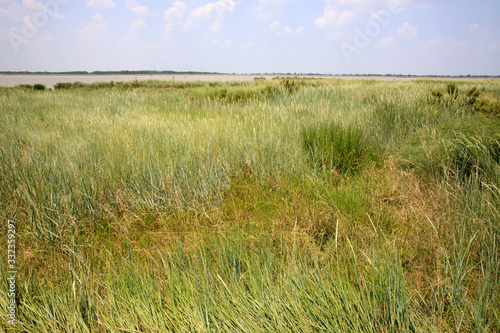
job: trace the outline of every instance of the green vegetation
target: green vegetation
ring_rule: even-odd
[[[355,173],[360,170],[367,158],[370,148],[362,130],[358,128],[346,127],[332,123],[328,124],[311,125],[302,129],[301,134],[304,146],[309,154],[312,163],[313,169],[322,171],[328,174],[338,174]]]
[[[17,86],[18,89],[31,90],[35,90],[42,91],[48,89],[42,84],[36,84],[32,85],[26,84],[22,84]]]
[[[474,176],[482,180],[485,176],[488,182],[495,182],[498,170],[497,166],[500,162],[500,120],[487,118],[481,115],[440,125],[431,129],[424,128],[414,133],[407,139],[406,143],[398,153],[401,159],[408,165],[424,171],[430,175],[448,176],[453,175],[463,179]]]
[[[500,331],[500,120],[496,110],[500,96],[499,80],[465,81],[420,80],[395,82],[276,78],[272,80],[224,83],[147,81],[96,83],[60,83],[52,90],[21,86],[0,89],[0,218],[17,220],[17,326],[9,326],[5,310],[0,315],[0,328],[10,332],[494,332]],[[0,279],[0,307],[7,308],[7,279]],[[0,276],[6,276],[6,245],[0,251]],[[7,240],[7,223],[0,224],[0,238]]]

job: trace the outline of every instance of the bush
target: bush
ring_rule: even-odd
[[[288,93],[291,94],[295,92],[301,87],[301,83],[300,83],[294,79],[292,79],[286,78],[281,81],[281,85],[285,88]]]
[[[33,86],[33,90],[37,90],[41,91],[46,90],[46,89],[45,85],[41,84],[36,84]]]
[[[302,127],[301,134],[303,145],[309,156],[312,166],[316,170],[322,170],[327,173],[332,174],[350,174],[355,173],[361,170],[363,165],[372,158],[371,149],[366,142],[364,133],[360,128],[348,127],[333,123],[324,123],[317,125]]]
[[[480,92],[476,86],[475,86],[471,88],[466,92],[465,98],[464,100],[466,104],[470,105],[474,105],[477,101],[480,95]]]
[[[68,89],[70,89],[72,85],[71,83],[67,82],[58,82],[54,87],[55,90]]]
[[[17,85],[16,88],[26,90],[30,90],[43,91],[47,89],[43,84],[37,84],[33,85],[27,84],[19,84],[21,85]]]
[[[449,83],[447,86],[447,92],[451,100],[456,100],[456,99],[458,96],[458,88],[455,83]]]
[[[21,85],[17,85],[16,88],[26,90],[32,90],[33,88],[33,86],[28,84],[19,84]]]
[[[432,98],[433,96],[434,101],[441,101],[443,96],[443,93],[439,90],[434,90],[431,92]]]
[[[57,83],[54,87],[55,90],[66,89],[72,89],[88,87],[90,85],[85,83],[84,83],[77,81],[78,82],[71,83],[69,82]]]

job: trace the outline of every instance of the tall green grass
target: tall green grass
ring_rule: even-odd
[[[362,130],[358,128],[350,127],[345,127],[332,123],[326,123],[302,128],[301,135],[305,150],[309,153],[310,159],[313,169],[322,171],[327,174],[343,173],[342,174],[359,172],[371,157],[371,148]]]
[[[0,89],[0,218],[17,220],[18,266],[18,326],[8,326],[5,314],[0,314],[2,330],[29,332],[230,332],[318,332],[401,332],[500,331],[499,303],[500,213],[498,120],[476,114],[457,98],[445,103],[433,101],[431,91],[446,90],[450,82],[423,80],[402,82],[278,79],[240,83],[188,83],[143,82],[84,85],[59,85],[57,90],[30,91],[21,87]],[[455,83],[460,94],[477,85],[486,99],[500,98],[498,80]],[[6,279],[0,281],[0,307],[6,308]],[[6,236],[6,224],[0,225],[0,236]],[[6,263],[6,252],[1,250],[0,261]]]
[[[128,257],[117,257],[111,252],[93,250],[94,261],[104,263],[94,269],[87,256],[76,253],[70,248],[60,249],[68,264],[58,272],[58,279],[43,283],[34,278],[30,284],[20,289],[19,324],[16,329],[20,331],[52,332],[65,331],[92,332],[97,331],[172,332],[193,331],[200,332],[215,331],[273,332],[294,331],[390,332],[415,331],[423,323],[408,292],[400,261],[390,244],[383,245],[367,257],[371,261],[367,268],[358,267],[356,253],[348,254],[350,265],[337,261],[333,254],[305,256],[291,244],[285,241],[274,245],[266,236],[251,240],[243,232],[232,232],[205,240],[193,252],[188,252],[181,243],[171,248],[158,248],[146,254],[133,253]]]

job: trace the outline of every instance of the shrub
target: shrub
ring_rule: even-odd
[[[437,89],[432,91],[431,92],[430,96],[431,95],[428,100],[429,104],[441,104],[443,101],[443,94],[441,90]]]
[[[449,83],[447,86],[447,92],[450,98],[450,99],[454,101],[458,96],[458,89],[455,83]]]
[[[431,93],[432,96],[437,99],[441,99],[443,97],[443,93],[439,90],[433,90]]]
[[[41,84],[36,84],[33,86],[33,90],[38,90],[42,91],[47,89],[46,88],[45,85]]]
[[[89,84],[84,83],[77,81],[78,82],[71,83],[69,82],[57,83],[54,87],[55,90],[64,89],[71,89],[80,88],[89,87]]]
[[[372,157],[371,150],[366,141],[364,133],[360,128],[352,127],[347,127],[333,123],[324,123],[317,125],[303,127],[301,131],[301,136],[304,148],[307,152],[314,169],[321,170],[330,174],[341,174],[355,173],[361,170],[362,166]]]
[[[286,78],[281,81],[281,85],[285,88],[288,93],[291,94],[295,92],[300,88],[301,84],[293,79]]]
[[[466,92],[465,98],[464,100],[466,104],[470,105],[474,105],[477,101],[480,95],[480,92],[476,86],[475,86],[471,88]]]
[[[72,84],[68,82],[58,82],[54,87],[55,90],[68,89],[70,89],[72,86]]]
[[[26,89],[31,90],[33,89],[33,86],[28,84],[19,84],[21,85],[17,85],[16,88],[22,89]]]

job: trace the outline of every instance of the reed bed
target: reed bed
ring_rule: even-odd
[[[500,331],[500,119],[484,105],[495,106],[500,96],[498,80],[449,82],[440,79],[393,82],[305,79],[277,79],[252,82],[206,83],[135,82],[128,84],[60,84],[54,90],[7,88],[0,90],[0,212],[1,220],[17,220],[17,326],[11,326],[5,313],[0,313],[0,328],[10,332],[492,332]],[[0,282],[0,307],[6,309],[8,284],[4,277]],[[0,225],[0,236],[7,238],[7,223]],[[7,263],[5,247],[0,252],[0,262]],[[2,278],[8,270],[1,264]],[[472,90],[477,101],[471,102]]]

